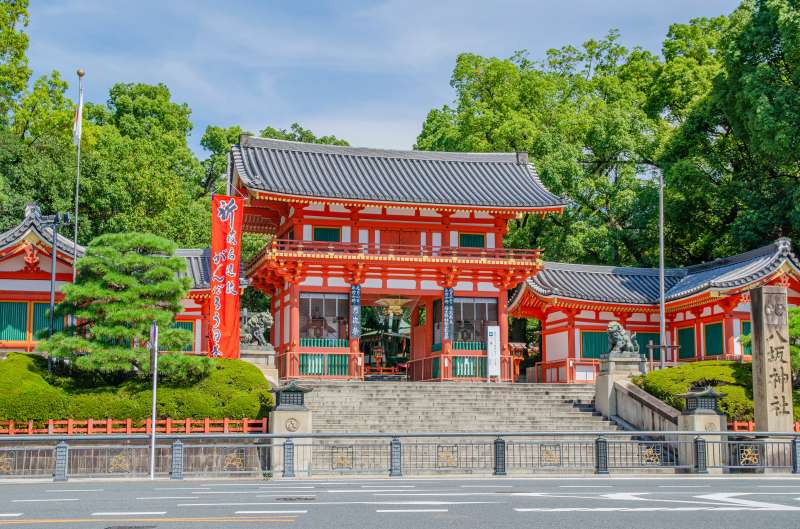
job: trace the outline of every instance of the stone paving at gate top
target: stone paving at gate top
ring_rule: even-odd
[[[111,527],[268,527],[286,525],[313,528],[415,527],[438,528],[463,527],[646,527],[650,528],[709,527],[751,528],[755,522],[765,527],[794,527],[800,511],[800,481],[795,478],[747,477],[704,478],[688,476],[684,477],[521,479],[354,479],[247,481],[103,481],[55,483],[0,483],[0,527],[106,528]]]

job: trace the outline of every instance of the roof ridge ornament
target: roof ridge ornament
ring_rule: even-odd
[[[32,202],[25,205],[24,215],[25,219],[32,219],[38,222],[41,220],[41,210],[39,206],[36,202]]]

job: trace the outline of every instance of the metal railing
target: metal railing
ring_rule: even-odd
[[[455,259],[536,261],[541,258],[542,249],[487,248],[457,247],[434,245],[343,242],[301,241],[284,239],[274,241],[263,249],[250,263],[256,262],[267,255],[282,254],[292,252],[325,255],[347,255],[368,258],[372,256],[381,257],[402,257],[411,258],[416,257],[434,259]]]
[[[568,432],[500,432],[371,434],[367,433],[305,434],[247,434],[159,435],[155,453],[156,476],[173,479],[197,476],[244,477],[306,477],[318,475],[365,475],[382,476],[467,474],[478,475],[531,475],[551,473],[680,472],[706,473],[771,472],[800,473],[800,434],[789,432],[772,433],[648,431]],[[148,437],[144,435],[67,436],[28,436],[22,435],[0,441],[0,478],[50,478],[60,482],[72,477],[145,477],[149,467]]]

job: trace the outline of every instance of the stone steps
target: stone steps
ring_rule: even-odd
[[[535,431],[616,431],[615,425],[593,412],[594,387],[590,385],[468,383],[431,383],[383,381],[357,382],[317,381],[301,383],[314,389],[306,395],[306,404],[313,412],[314,432],[372,432],[376,433],[502,431],[512,432]]]

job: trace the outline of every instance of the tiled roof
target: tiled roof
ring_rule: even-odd
[[[631,268],[546,262],[542,271],[527,280],[529,289],[544,297],[561,297],[589,301],[626,304],[657,304],[659,300],[659,273],[657,268]],[[721,290],[745,286],[764,278],[777,271],[787,262],[800,275],[800,263],[791,251],[791,241],[782,237],[773,243],[752,251],[685,268],[669,268],[665,270],[665,301],[677,300],[708,289]]]
[[[251,189],[278,194],[311,198],[328,198],[376,202],[499,208],[510,209],[556,208],[564,205],[564,201],[551,193],[543,186],[524,153],[463,153],[387,150],[333,146],[257,138],[243,135],[231,151],[233,166],[244,185]]]
[[[25,215],[21,223],[15,227],[0,234],[0,250],[18,243],[31,231],[49,247],[52,243],[52,228],[43,226],[41,211],[37,204],[31,203],[26,206],[25,211]],[[73,240],[58,233],[56,245],[58,251],[71,256],[73,252]],[[82,256],[86,250],[83,246],[77,245],[77,252],[78,257]]]
[[[210,288],[210,257],[211,253],[209,248],[203,249],[177,249],[175,255],[179,257],[183,257],[186,261],[187,269],[186,273],[178,275],[180,277],[189,277],[192,283],[190,288],[193,290],[206,290]],[[242,270],[240,274],[240,287],[246,287],[248,283]]]

